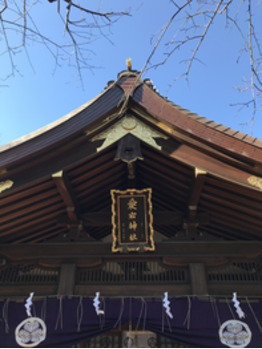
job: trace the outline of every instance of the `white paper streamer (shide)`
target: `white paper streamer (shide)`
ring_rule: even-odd
[[[235,309],[236,307],[236,312],[241,320],[242,317],[243,318],[245,318],[245,314],[240,307],[240,303],[237,299],[237,293],[235,292],[234,291],[232,300],[234,304]]]
[[[163,305],[163,306],[166,310],[165,311],[168,316],[172,319],[173,319],[173,313],[172,315],[171,310],[169,304],[170,306],[170,301],[168,299],[168,292],[164,292]]]
[[[104,313],[104,311],[99,308],[100,306],[99,295],[100,297],[100,292],[96,292],[96,295],[93,301],[93,304],[95,308],[97,315],[103,315]]]
[[[34,292],[31,292],[29,297],[26,300],[25,304],[26,312],[29,318],[30,317],[32,316],[31,313],[31,306],[33,303],[32,304],[32,299],[34,295]]]

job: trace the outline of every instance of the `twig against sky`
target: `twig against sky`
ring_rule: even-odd
[[[246,1],[230,0],[210,0],[186,1],[181,5],[181,1],[177,1],[171,0],[176,10],[163,28],[142,70],[142,74],[150,63],[151,65],[148,69],[157,68],[164,64],[171,59],[175,60],[184,48],[184,57],[182,62],[185,66],[184,73],[179,75],[179,79],[183,75],[188,81],[193,65],[198,62],[202,62],[200,53],[203,42],[209,38],[209,33],[211,26],[217,22],[219,16],[224,16],[226,20],[225,30],[230,22],[236,28],[242,39],[243,47],[239,47],[240,55],[248,54],[249,58],[250,72],[250,78],[246,80],[244,88],[239,88],[239,92],[249,92],[252,96],[245,102],[241,103],[243,107],[248,107],[252,104],[252,115],[250,119],[253,122],[257,109],[257,104],[259,100],[261,104],[262,90],[261,65],[262,66],[261,34],[253,21],[254,12],[253,8],[254,4],[251,0]],[[152,60],[157,50],[163,50],[164,59],[152,62]],[[172,39],[166,38],[165,43],[166,50],[159,46],[167,35],[168,28],[173,34]],[[244,18],[240,24],[239,13],[242,11]],[[175,82],[178,77],[174,77]],[[239,105],[238,102],[233,105]]]
[[[44,46],[54,59],[55,66],[60,66],[66,62],[70,65],[76,68],[79,79],[83,83],[82,76],[83,69],[93,69],[94,65],[90,63],[90,56],[92,52],[91,44],[94,37],[102,37],[107,38],[107,34],[104,31],[116,22],[121,17],[130,15],[128,11],[108,11],[93,10],[87,7],[84,1],[84,5],[68,0],[58,0],[56,10],[52,5],[50,0],[43,5],[40,2],[32,0],[32,2],[25,0],[21,2],[14,0],[2,0],[3,5],[0,11],[0,39],[3,38],[2,46],[0,46],[0,55],[6,54],[9,58],[9,71],[5,76],[1,76],[2,81],[19,72],[18,64],[16,64],[17,56],[23,48],[28,57],[31,65],[29,49],[31,43],[36,43]],[[60,20],[64,27],[64,36],[61,24],[61,32],[51,32],[47,30],[52,26],[48,18],[45,26],[38,24],[39,20],[34,11],[39,8],[39,13],[41,13],[41,6],[49,6],[50,10],[50,17],[55,18],[57,28]],[[52,14],[57,13],[57,18]]]

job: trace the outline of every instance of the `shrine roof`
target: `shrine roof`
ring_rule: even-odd
[[[0,237],[3,244],[38,243],[48,241],[86,241],[92,239],[99,241],[109,238],[111,222],[110,215],[110,190],[133,187],[142,188],[152,188],[155,223],[155,230],[161,235],[161,239],[180,238],[180,232],[184,234],[193,222],[200,233],[213,239],[238,240],[261,240],[262,224],[262,141],[236,131],[195,114],[171,102],[159,94],[149,80],[142,81],[139,71],[123,71],[115,81],[110,81],[102,93],[89,102],[55,122],[16,141],[0,147]],[[116,154],[124,141],[127,152],[135,143],[140,149],[140,156],[136,157],[133,167]],[[128,142],[131,133],[131,147]]]
[[[222,150],[254,161],[257,163],[262,163],[262,140],[244,133],[238,131],[192,112],[178,105],[159,94],[155,87],[150,79],[141,80],[140,72],[135,71],[124,71],[119,73],[116,81],[109,81],[107,86],[102,93],[80,107],[54,122],[40,129],[0,147],[0,168],[31,154],[58,143],[87,128],[93,123],[108,115],[121,104],[126,97],[135,102],[155,117],[159,122],[167,124],[176,131],[180,131],[209,145],[218,147]],[[156,124],[160,127],[160,123]]]

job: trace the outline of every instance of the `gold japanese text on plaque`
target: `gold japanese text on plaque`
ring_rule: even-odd
[[[126,252],[135,251],[139,252],[146,251],[154,251],[155,249],[153,237],[153,231],[152,198],[152,188],[142,189],[143,190],[129,189],[123,191],[119,190],[111,190],[112,206],[112,231],[113,239],[112,252]]]

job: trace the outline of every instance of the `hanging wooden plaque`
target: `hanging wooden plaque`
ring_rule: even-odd
[[[135,251],[139,252],[148,251],[154,251],[155,249],[153,234],[152,197],[152,188],[142,189],[143,190],[129,189],[123,191],[119,190],[111,190],[112,206],[112,235],[113,237],[112,252],[128,252]]]

